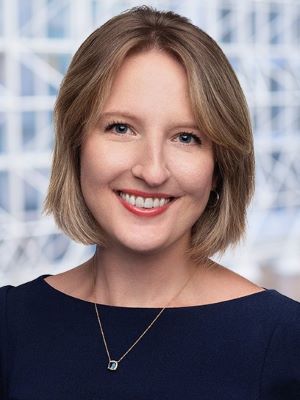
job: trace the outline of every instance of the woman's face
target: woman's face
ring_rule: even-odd
[[[166,53],[158,50],[152,50],[127,57],[116,75],[108,98],[104,105],[98,124],[89,130],[82,146],[81,161],[81,185],[84,198],[88,207],[105,232],[111,244],[136,252],[146,253],[155,253],[170,247],[189,243],[192,227],[205,209],[213,184],[214,159],[211,141],[197,128],[189,99],[187,78],[183,66]],[[174,198],[166,205],[161,206],[165,200],[169,201],[169,197]]]

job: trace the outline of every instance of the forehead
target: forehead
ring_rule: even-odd
[[[163,51],[155,49],[128,56],[124,61],[114,77],[112,84],[111,89],[103,106],[102,112],[109,112],[113,109],[119,108],[126,111],[155,116],[158,118],[163,115],[178,114],[185,118],[193,118],[191,104],[189,95],[187,75],[184,66],[177,61],[174,57]]]

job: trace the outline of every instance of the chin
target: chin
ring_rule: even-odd
[[[119,242],[120,246],[126,251],[134,253],[139,253],[142,255],[154,254],[166,247],[166,244],[161,242],[152,243],[146,242],[148,241],[143,241],[139,243],[126,241],[127,242]]]

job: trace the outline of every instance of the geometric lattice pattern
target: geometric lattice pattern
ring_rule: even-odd
[[[60,83],[72,56],[79,45],[93,30],[112,16],[135,5],[142,5],[144,1],[68,0],[0,0],[0,285],[8,283],[17,284],[44,273],[53,273],[73,267],[87,258],[92,249],[72,242],[58,231],[51,218],[41,215],[42,203],[47,189],[53,142],[52,110]],[[207,32],[219,43],[230,60],[246,93],[251,112],[255,134],[256,168],[256,195],[249,211],[247,240],[234,252],[228,251],[223,261],[229,266],[245,275],[259,277],[260,266],[267,264],[290,274],[300,272],[300,51],[300,1],[266,1],[234,0],[176,1],[147,1],[146,3],[160,9],[171,9],[185,15]]]

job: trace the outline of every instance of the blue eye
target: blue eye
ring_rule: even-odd
[[[193,139],[197,144],[201,144],[202,142],[200,138],[196,135],[192,133],[184,132],[177,135],[180,136],[182,138],[184,138],[183,142],[180,142],[188,145],[191,144],[190,140],[188,139]]]
[[[126,134],[129,128],[129,126],[128,125],[123,123],[114,122],[112,123],[111,123],[106,126],[105,127],[105,132],[109,131],[113,131],[118,134]]]

